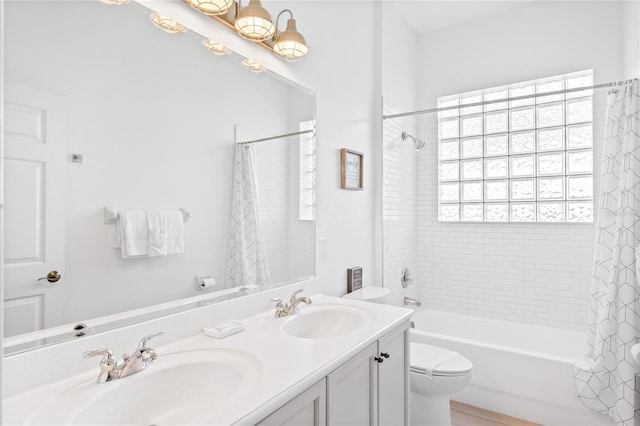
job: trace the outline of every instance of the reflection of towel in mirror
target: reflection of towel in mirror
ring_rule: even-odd
[[[149,229],[148,252],[148,257],[165,256],[169,254],[184,253],[184,242],[183,213],[177,210],[174,211],[148,211],[147,216]]]
[[[160,211],[147,211],[148,231],[148,243],[147,252],[149,257],[163,256],[167,256],[167,213]]]
[[[182,211],[178,210],[163,212],[166,216],[167,232],[167,254],[184,253],[184,217]]]
[[[116,230],[114,247],[120,249],[122,258],[141,257],[146,256],[151,257],[164,256],[171,254],[184,252],[184,241],[183,212],[177,211],[120,211],[116,223]]]
[[[120,248],[122,258],[126,258],[140,256],[146,256],[148,252],[148,225],[146,212],[142,211],[120,211],[116,223],[116,236],[114,244],[114,248]]]

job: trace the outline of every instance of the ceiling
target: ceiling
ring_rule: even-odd
[[[498,14],[532,3],[532,0],[472,1],[442,0],[438,1],[424,0],[395,0],[394,3],[403,19],[407,22],[419,33],[429,32]]]

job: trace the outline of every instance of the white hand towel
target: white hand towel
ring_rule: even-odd
[[[120,248],[122,258],[127,258],[141,256],[146,256],[148,252],[148,231],[147,214],[143,211],[120,211],[116,223],[116,238],[113,247]]]
[[[167,254],[184,253],[184,217],[182,211],[177,210],[175,211],[166,212],[167,236]]]
[[[168,217],[170,213],[159,211],[147,211],[148,229],[148,244],[147,251],[149,257],[165,256],[168,254],[167,247]]]
[[[184,253],[184,225],[183,213],[178,210],[175,211],[147,211],[148,225],[148,247],[147,251],[149,257],[164,256],[169,254]]]

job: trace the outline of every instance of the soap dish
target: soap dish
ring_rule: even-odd
[[[243,323],[237,321],[228,320],[222,321],[203,328],[204,334],[215,338],[223,338],[241,331],[245,328]]]

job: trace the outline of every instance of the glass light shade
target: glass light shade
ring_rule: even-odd
[[[233,4],[233,0],[187,0],[189,4],[201,12],[207,15],[212,16],[218,15],[225,14]]]
[[[293,19],[288,19],[286,30],[277,35],[273,48],[274,52],[280,57],[288,61],[297,61],[303,58],[308,53],[309,49],[304,38],[301,33],[298,32],[296,26],[296,21]]]
[[[150,15],[151,22],[157,27],[171,34],[177,34],[184,33],[187,28],[183,25],[172,19],[158,13],[154,12]]]
[[[130,0],[99,0],[103,3],[109,5],[121,5],[126,4],[130,2]]]
[[[260,0],[250,0],[249,4],[240,10],[235,21],[235,27],[238,33],[243,37],[253,41],[263,41],[273,37],[275,30],[270,14],[261,4]]]
[[[266,70],[266,68],[261,64],[257,62],[247,58],[246,58],[242,61],[242,65],[250,71],[256,73],[260,73]]]
[[[209,51],[214,54],[220,56],[226,55],[230,53],[230,49],[229,49],[225,46],[212,40],[208,39],[203,39],[202,41],[202,45]]]

